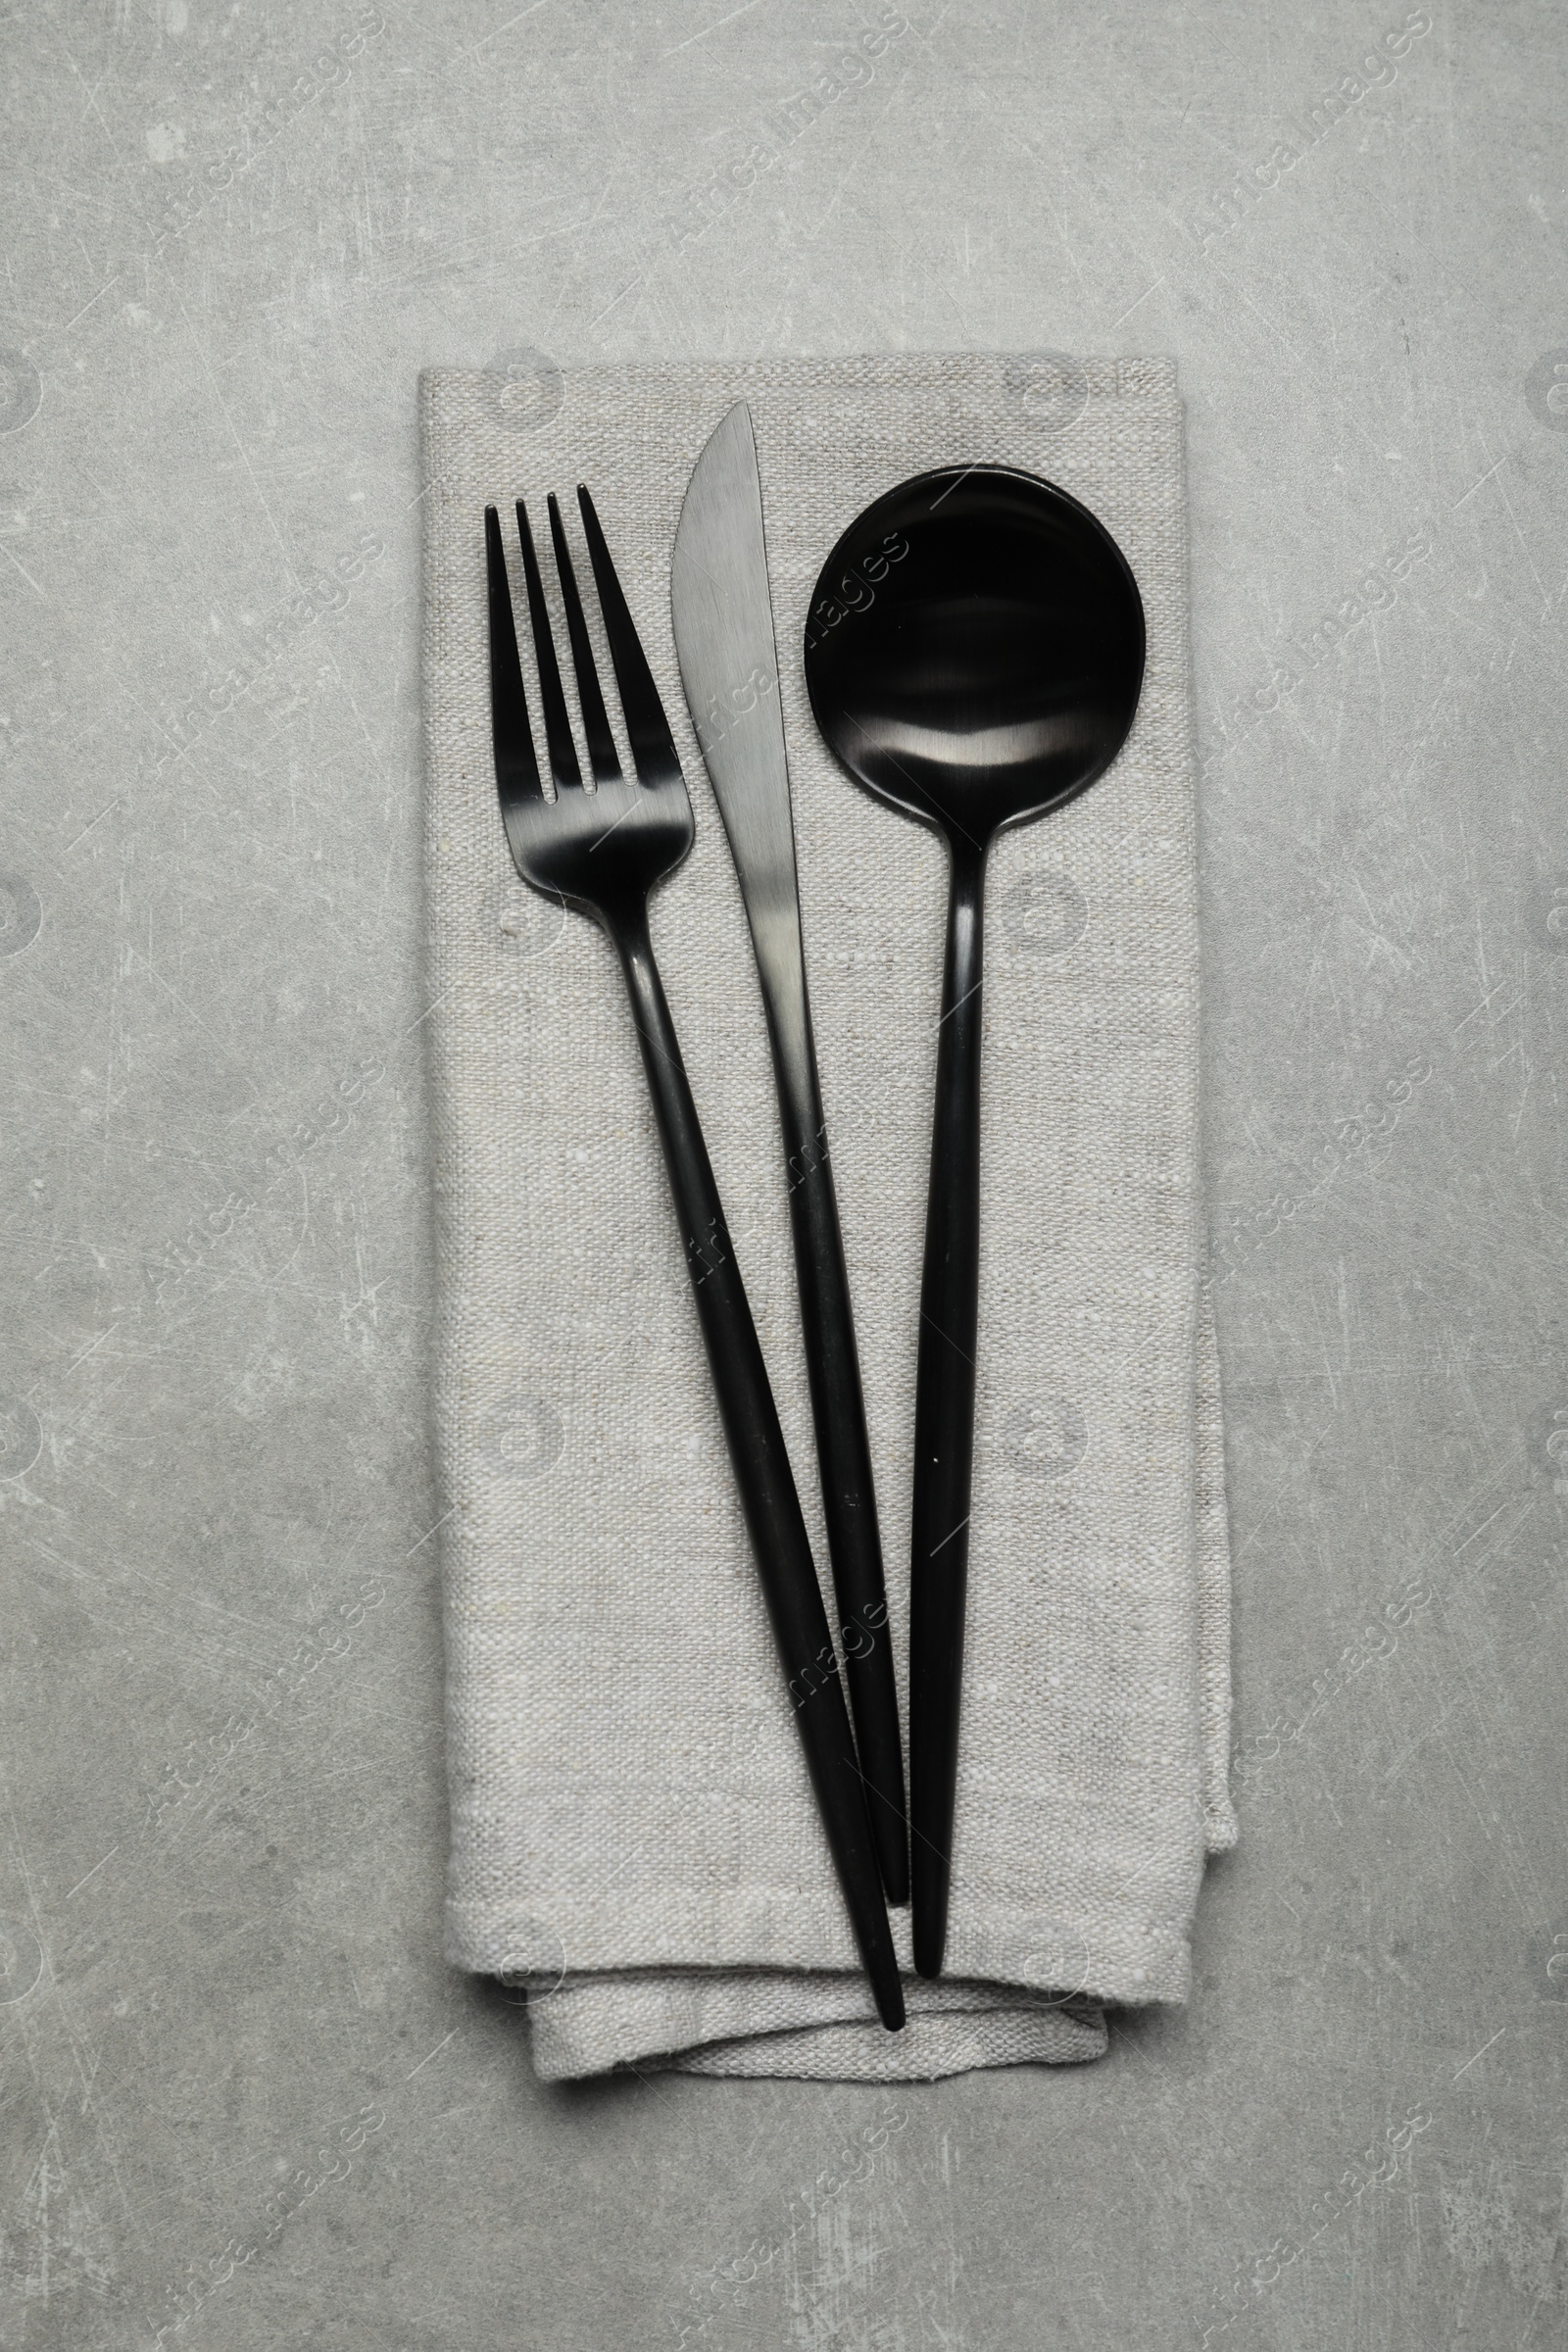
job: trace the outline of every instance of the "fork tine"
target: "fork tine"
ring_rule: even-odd
[[[648,787],[680,780],[681,773],[667,719],[616,575],[588,489],[579,483],[577,495],[629,741],[640,780]]]
[[[547,503],[557,568],[564,607],[591,767],[596,784],[620,780],[622,772],[609,721],[557,498],[552,492]]]
[[[530,526],[522,500],[516,501],[516,515],[521,545],[550,762],[557,795],[568,787],[581,788],[582,780],[559,670],[550,620]]]
[[[542,799],[542,790],[525,699],[498,511],[491,505],[485,509],[493,744],[498,790],[503,808],[518,798]]]

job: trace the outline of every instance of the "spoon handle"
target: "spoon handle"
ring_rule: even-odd
[[[980,1102],[985,846],[954,842],[917,1359],[910,1594],[910,1806],[913,1954],[916,1971],[929,1979],[941,1974],[949,1908],[965,1614],[973,1441],[978,1291]]]

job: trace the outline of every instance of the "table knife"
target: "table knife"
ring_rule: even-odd
[[[691,476],[676,532],[671,576],[673,631],[684,690],[739,874],[762,989],[781,1112],[797,1274],[827,1534],[854,1723],[887,1900],[908,1900],[908,1860],[904,1770],[881,1548],[850,1292],[819,1087],[804,958],[791,801],[757,456],[750,409],[739,401],[711,434]]]

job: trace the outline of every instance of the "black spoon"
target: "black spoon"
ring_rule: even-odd
[[[926,1978],[941,1975],[949,1904],[970,1509],[977,1320],[983,904],[986,858],[997,832],[1061,806],[1096,780],[1116,757],[1132,725],[1145,666],[1142,599],[1126,560],[1100,520],[1060,488],[1013,468],[979,466],[925,473],[871,505],[839,540],[818,580],[807,632],[805,665],[811,708],[826,740],[851,773],[882,800],[939,829],[950,847],[951,888],[917,1362],[910,1605],[910,1808],[914,1966]]]

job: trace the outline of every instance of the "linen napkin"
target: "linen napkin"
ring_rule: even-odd
[[[1198,1141],[1198,956],[1181,413],[1171,362],[1019,355],[808,360],[428,372],[422,379],[426,835],[439,1287],[436,1355],[451,1823],[446,1949],[461,1967],[528,1983],[533,2062],[548,2080],[626,2067],[838,2079],[929,2078],[976,2066],[1091,2059],[1107,2045],[1102,2004],[1183,2000],[1202,1858],[1236,1837],[1228,1790],[1229,1585],[1217,1359],[1200,1293]],[[816,572],[846,523],[883,490],[932,466],[1003,461],[1055,479],[1104,520],[1132,564],[1148,614],[1148,669],[1132,737],[1106,777],[1065,809],[999,840],[989,878],[980,1346],[966,1669],[947,1977],[906,1980],[910,2023],[896,2036],[876,2024],[819,1828],[731,1478],[620,973],[597,926],[535,896],[514,875],[498,813],[490,742],[482,508],[561,494],[587,480],[677,739],[697,817],[692,858],[655,897],[652,930],[823,1575],[827,1576],[773,1081],[740,888],[681,694],[668,611],[669,551],[693,463],[736,397],[752,404],[764,500],[809,983],[866,1395],[904,1703],[913,1381],[945,909],[945,856],[938,837],[872,802],[836,767],[809,717],[802,638]],[[908,1971],[908,1914],[894,1927]]]

